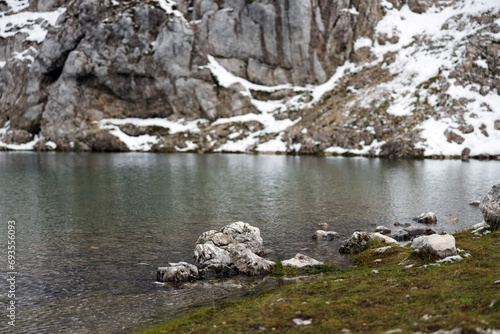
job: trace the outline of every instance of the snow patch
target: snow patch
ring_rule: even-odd
[[[48,32],[44,26],[48,24],[49,25],[55,27],[57,20],[61,14],[62,14],[67,10],[64,8],[60,8],[52,12],[21,12],[1,17],[0,24],[0,37],[6,39],[19,33],[23,33],[27,35],[26,40],[35,42],[39,44],[44,40]]]

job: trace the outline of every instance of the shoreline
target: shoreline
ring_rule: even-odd
[[[217,306],[196,309],[189,314],[154,327],[143,329],[137,333],[189,332],[228,332],[268,331],[287,332],[291,330],[304,330],[308,332],[337,332],[348,329],[345,333],[356,332],[384,333],[390,330],[400,330],[393,333],[434,332],[441,329],[451,330],[460,327],[470,333],[481,326],[484,330],[500,328],[500,319],[496,316],[500,310],[500,258],[497,247],[500,243],[500,231],[475,235],[471,229],[455,233],[459,254],[465,255],[460,262],[436,263],[436,259],[419,255],[409,249],[409,245],[391,248],[389,252],[381,253],[372,250],[380,245],[371,245],[367,250],[352,257],[356,267],[314,277],[308,281],[271,289],[248,298],[223,303]],[[338,318],[342,312],[347,313]],[[444,303],[446,307],[439,307]]]
[[[388,160],[411,160],[415,161],[430,160],[460,160],[464,162],[467,162],[471,160],[484,161],[500,161],[500,155],[481,154],[467,157],[456,155],[425,155],[421,157],[398,157],[394,158],[384,157],[377,155],[346,153],[341,154],[328,152],[306,153],[284,152],[207,152],[189,151],[167,152],[137,151],[108,151],[104,152],[98,151],[63,151],[55,150],[11,149],[4,146],[0,146],[0,152],[20,152],[43,153],[63,153],[86,154],[96,153],[103,154],[129,153],[152,154],[186,154],[215,155],[224,155],[228,154],[243,155],[259,155],[282,156],[327,157],[352,158],[362,158]]]

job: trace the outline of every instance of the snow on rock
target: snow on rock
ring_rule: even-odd
[[[10,15],[4,15],[0,20],[0,37],[5,39],[19,33],[23,33],[27,35],[26,40],[29,41],[33,41],[40,44],[46,37],[47,33],[46,25],[55,26],[59,16],[65,12],[65,8],[60,8],[52,12],[21,12]]]

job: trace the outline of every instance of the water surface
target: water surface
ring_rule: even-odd
[[[378,159],[248,155],[141,154],[137,153],[103,154],[0,152],[0,199],[1,245],[2,310],[6,301],[6,223],[15,219],[17,228],[17,326],[14,332],[85,333],[128,331],[144,321],[156,321],[173,316],[194,304],[207,304],[224,297],[242,296],[275,283],[270,280],[232,280],[214,284],[203,282],[186,285],[179,289],[154,283],[156,268],[169,262],[191,260],[195,242],[202,232],[241,220],[260,228],[269,257],[274,260],[287,259],[300,252],[326,262],[345,264],[347,259],[336,252],[341,241],[315,242],[310,238],[319,223],[326,222],[345,239],[355,230],[373,230],[379,224],[395,229],[394,222],[408,222],[422,212],[434,211],[438,219],[435,231],[456,232],[482,221],[479,209],[468,205],[470,201],[482,198],[500,177],[500,163],[495,161],[391,161]],[[6,329],[6,321],[1,321],[0,330]]]

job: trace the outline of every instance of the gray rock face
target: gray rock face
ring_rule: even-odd
[[[58,150],[126,151],[125,145],[108,140],[101,146],[96,132],[95,122],[101,119],[135,117],[143,118],[162,117],[193,119],[205,118],[209,120],[254,112],[248,96],[236,85],[226,88],[220,86],[205,66],[208,62],[207,54],[214,56],[230,71],[256,83],[271,85],[284,83],[305,84],[324,82],[333,74],[337,66],[347,60],[357,37],[368,33],[382,16],[378,0],[364,1],[356,5],[357,15],[346,11],[351,2],[345,1],[319,3],[310,0],[296,1],[252,1],[236,0],[224,1],[202,0],[193,1],[177,0],[174,14],[169,14],[156,3],[139,3],[78,0],[68,3],[66,12],[59,18],[58,29],[52,29],[41,46],[35,45],[39,51],[30,67],[9,60],[0,73],[0,126],[9,120],[11,129],[25,130],[33,134],[41,134],[46,140],[55,142]],[[7,59],[15,51],[21,51],[27,48],[22,35],[12,39],[7,49],[0,46],[0,60]],[[57,0],[31,2],[30,10],[52,10],[65,2]]]
[[[167,267],[159,267],[157,273],[157,281],[164,282],[182,282],[194,280],[199,277],[198,268],[191,264],[184,262],[180,262],[178,263],[169,263]]]
[[[457,251],[455,245],[455,238],[451,235],[442,235],[435,234],[428,236],[422,236],[415,239],[414,240],[411,246],[411,249],[416,250],[422,250],[427,251],[441,258],[456,255]]]
[[[484,218],[484,221],[494,229],[500,228],[500,180],[492,188],[488,193],[486,197],[482,200],[480,204],[480,208]]]
[[[346,254],[356,254],[361,252],[367,249],[369,242],[376,241],[386,243],[392,245],[400,245],[397,241],[390,237],[377,233],[358,232],[354,232],[350,239],[349,239],[340,247],[339,252]]]

